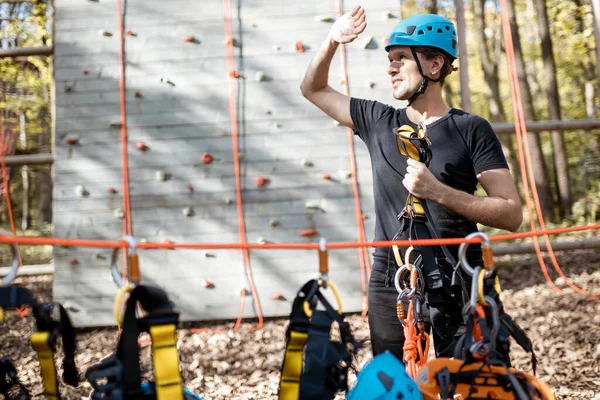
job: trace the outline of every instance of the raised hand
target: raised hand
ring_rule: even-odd
[[[364,9],[360,6],[356,6],[353,10],[345,14],[336,21],[333,25],[330,32],[331,38],[335,41],[341,44],[349,43],[355,40],[365,29],[367,25],[366,20],[366,14]]]

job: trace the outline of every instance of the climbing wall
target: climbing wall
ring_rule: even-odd
[[[231,128],[223,5],[222,1],[162,0],[128,0],[125,10],[126,94],[129,170],[133,232],[137,240],[184,242],[235,243],[239,242],[234,159]],[[351,162],[347,131],[304,99],[298,89],[306,68],[335,20],[335,1],[312,0],[294,4],[273,0],[255,0],[232,4],[237,107],[244,220],[249,243],[317,243],[322,236],[330,242],[356,242],[359,236],[352,185]],[[119,240],[123,237],[118,23],[116,1],[56,0],[55,52],[56,108],[55,116],[54,215],[56,237]],[[148,250],[139,252],[143,281],[164,287],[186,320],[236,319],[240,309],[242,289],[251,292],[240,250]],[[117,290],[109,275],[111,251],[91,248],[55,247],[54,298],[68,305],[76,326],[113,325],[112,307]],[[369,26],[361,38],[347,47],[350,94],[392,103],[383,39],[398,21],[396,0],[371,0],[367,9]],[[318,274],[317,252],[305,250],[250,250],[250,263],[264,316],[288,315],[292,299],[301,285]],[[358,249],[330,251],[330,276],[340,289],[345,311],[360,311],[362,306],[362,286]],[[374,221],[370,165],[365,145],[356,139],[357,176],[367,241],[373,239]],[[338,55],[331,68],[331,85],[341,91],[345,73]],[[251,295],[244,298],[244,317],[256,317]],[[346,1],[346,12],[356,4]]]

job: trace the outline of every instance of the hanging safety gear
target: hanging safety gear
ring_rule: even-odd
[[[282,367],[279,389],[279,399],[284,400],[332,400],[337,392],[347,390],[347,374],[354,357],[361,345],[352,335],[349,324],[341,316],[341,304],[337,293],[338,308],[337,312],[325,298],[320,289],[325,286],[324,281],[320,280],[310,280],[299,291],[293,303],[289,326],[286,332],[286,350]],[[330,335],[331,328],[333,323],[337,323],[339,327],[341,342],[335,342],[331,340]],[[318,302],[324,306],[325,311],[317,310]],[[327,286],[335,287],[329,282]]]
[[[59,385],[57,370],[54,360],[58,339],[62,340],[64,355],[62,362],[64,383],[76,387],[78,383],[78,374],[75,363],[75,341],[76,334],[69,317],[63,306],[57,303],[40,304],[29,291],[19,285],[0,286],[0,317],[5,309],[15,310],[24,307],[31,307],[36,323],[36,330],[32,335],[30,339],[32,347],[37,353],[44,385],[44,396],[50,400],[60,400]],[[28,392],[19,381],[11,361],[2,358],[0,377],[0,394],[9,399],[20,399],[18,393],[29,396]],[[53,315],[56,308],[59,313],[59,320],[54,320]],[[11,391],[12,387],[19,389],[15,392]]]
[[[178,321],[178,314],[164,291],[155,286],[137,286],[130,293],[123,318],[122,330],[118,345],[117,352],[86,371],[86,377],[93,388],[91,399],[128,400],[178,400],[199,400],[200,398],[182,388],[182,381],[179,369],[179,357],[176,345],[176,328]],[[155,383],[142,384],[139,357],[139,348],[138,337],[143,332],[148,332],[152,339],[152,354],[155,373]],[[138,303],[144,312],[144,316],[140,318],[135,317]]]
[[[422,67],[414,47],[426,46],[437,49],[445,53],[453,60],[457,59],[457,36],[454,26],[451,21],[438,15],[430,14],[419,14],[408,18],[397,24],[390,35],[388,42],[385,48],[388,53],[393,46],[408,46],[410,49],[418,68],[419,72],[423,79],[419,88],[411,97],[408,101],[409,106],[421,94],[426,91],[429,81],[437,82],[444,78],[442,77],[434,79],[424,74]]]
[[[498,337],[500,332],[508,331],[525,350],[532,353],[533,370],[535,374],[535,358],[530,340],[518,326],[503,310],[499,302],[500,287],[498,277],[493,265],[493,258],[487,236],[478,232],[467,236],[467,240],[477,236],[484,238],[482,249],[483,253],[484,267],[472,268],[466,260],[466,249],[469,245],[462,243],[459,249],[459,258],[462,266],[466,273],[472,276],[472,286],[470,302],[465,307],[465,313],[468,317],[466,332],[455,348],[455,359],[439,358],[428,363],[422,368],[417,378],[417,382],[426,400],[453,398],[459,394],[462,398],[483,399],[554,400],[554,396],[548,386],[531,375],[509,368],[507,349],[498,349],[499,345],[508,344],[508,334],[503,338]]]
[[[422,396],[415,382],[408,375],[403,364],[389,351],[386,351],[374,357],[358,374],[356,384],[348,394],[345,400],[395,400],[399,399],[408,400],[422,400]]]

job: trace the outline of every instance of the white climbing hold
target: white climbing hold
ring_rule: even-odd
[[[333,125],[336,126],[340,126],[341,124],[339,121],[335,120],[333,120]]]
[[[193,208],[188,206],[189,207],[185,207],[182,211],[183,215],[187,217],[190,217],[194,215],[194,212]]]
[[[314,164],[311,160],[307,159],[303,159],[302,161],[302,165],[305,167],[313,167],[314,165]]]
[[[279,220],[275,218],[271,218],[269,222],[269,224],[271,227],[275,227],[279,226],[280,222]]]
[[[162,181],[166,181],[167,179],[167,175],[164,171],[158,170],[159,171],[155,171],[155,179],[160,182]]]
[[[123,219],[125,217],[125,213],[124,212],[121,208],[118,208],[113,211],[113,213],[114,217],[118,219]]]
[[[225,204],[228,205],[229,205],[233,204],[233,200],[230,198],[226,198],[225,200]]]
[[[255,80],[259,82],[262,82],[267,80],[267,76],[264,72],[260,71],[258,71],[255,75]]]
[[[352,176],[352,172],[348,170],[339,170],[338,173],[340,177],[340,178],[344,179],[347,178],[351,178]]]
[[[83,185],[78,185],[75,190],[76,193],[78,197],[85,197],[90,194],[89,193]]]
[[[309,210],[321,210],[321,208],[317,202],[316,202],[309,201],[305,203],[305,208]]]
[[[363,45],[364,49],[377,49],[378,47],[378,45],[374,38],[371,36],[367,36],[369,37],[366,37]]]
[[[263,244],[263,245],[268,243],[267,239],[266,238],[261,236],[262,237],[258,237],[257,242],[257,243],[262,244]]]

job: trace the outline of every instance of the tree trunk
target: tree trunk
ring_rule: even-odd
[[[30,226],[30,219],[29,210],[30,206],[29,201],[30,200],[29,169],[27,165],[21,166],[22,186],[23,190],[22,197],[22,216],[21,229],[24,231],[28,230]],[[25,150],[27,147],[26,122],[25,113],[21,111],[20,118],[20,144],[22,149]]]
[[[474,15],[475,27],[474,33],[476,37],[484,78],[485,89],[487,96],[491,122],[506,122],[506,116],[500,93],[499,85],[498,62],[498,57],[490,57],[488,45],[488,40],[485,35],[486,27],[484,13],[484,0],[474,0],[472,4],[472,10]],[[500,135],[499,138],[501,142],[505,156],[512,172],[516,184],[520,185],[519,172],[519,164],[514,151],[514,142],[513,135]]]
[[[533,168],[534,182],[537,188],[541,209],[544,215],[551,216],[554,220],[554,201],[549,183],[547,169],[544,161],[539,134],[534,133],[527,133],[527,138],[530,149],[530,155]],[[507,0],[507,10],[510,21],[519,84],[522,97],[524,119],[531,121],[536,120],[531,93],[527,79],[527,75],[520,42],[520,37],[514,7],[514,0]]]
[[[471,113],[471,95],[469,86],[468,57],[466,35],[466,27],[464,11],[464,0],[454,0],[457,26],[458,48],[459,73],[460,79],[461,101],[461,108],[465,111]]]
[[[556,65],[554,60],[552,39],[549,32],[548,23],[548,16],[546,4],[546,0],[535,0],[536,4],[536,17],[541,44],[542,57],[544,68],[545,86],[546,96],[548,100],[549,114],[550,119],[555,120],[562,120],[557,81],[556,76]],[[562,218],[571,216],[571,212],[572,200],[570,190],[570,182],[568,172],[567,152],[564,137],[561,132],[555,130],[551,132],[555,173],[557,184],[557,191],[559,203],[559,216]]]
[[[595,45],[596,53],[596,82],[597,88],[600,84],[600,1],[596,0],[591,0],[592,6],[594,24],[593,22],[594,28],[594,34],[596,46]]]
[[[427,6],[424,8],[426,8],[428,13],[432,14],[436,14],[438,13],[437,0],[429,0]]]
[[[598,84],[596,81],[596,74],[594,70],[594,56],[589,44],[587,42],[583,44],[585,48],[585,54],[581,64],[584,71],[585,80],[584,87],[584,99],[586,110],[586,116],[589,118],[596,118],[596,108],[594,103],[595,89]],[[577,20],[576,29],[578,33],[583,33],[585,26],[582,16],[580,12],[576,12],[573,17]],[[581,7],[581,0],[573,0],[579,10]],[[600,45],[600,42],[596,42]]]

